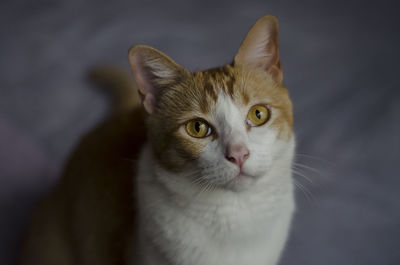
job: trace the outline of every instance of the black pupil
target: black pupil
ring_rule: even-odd
[[[261,112],[258,110],[256,110],[255,113],[258,119],[261,119]]]
[[[197,122],[195,124],[195,130],[198,132],[200,132],[200,124],[201,123]]]

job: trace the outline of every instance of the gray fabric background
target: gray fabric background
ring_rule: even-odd
[[[280,34],[281,54],[286,85],[290,90],[295,106],[295,126],[298,142],[297,171],[310,179],[312,183],[297,174],[295,178],[306,190],[298,190],[298,207],[290,239],[282,260],[281,265],[400,265],[400,168],[399,164],[400,106],[399,52],[400,42],[398,8],[395,1],[211,1],[108,1],[104,0],[26,1],[15,0],[0,2],[0,259],[0,264],[13,264],[33,205],[56,181],[63,163],[79,137],[103,118],[108,106],[107,98],[87,82],[85,74],[91,66],[107,63],[128,69],[127,50],[133,44],[148,44],[160,49],[191,70],[220,65],[230,61],[249,27],[263,14],[275,14],[280,20]]]

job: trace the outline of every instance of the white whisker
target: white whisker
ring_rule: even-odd
[[[294,174],[302,177],[306,180],[312,184],[314,184],[312,180],[310,178],[303,174],[298,171],[297,171],[293,169],[294,170],[292,170]]]
[[[310,166],[309,166],[299,163],[294,162],[293,164],[298,167],[300,167],[306,169],[307,169],[318,174],[322,175],[320,170],[317,169]]]
[[[295,180],[294,181],[295,186],[299,188],[300,191],[302,191],[306,198],[311,201],[314,201],[315,199],[312,193],[303,185]]]

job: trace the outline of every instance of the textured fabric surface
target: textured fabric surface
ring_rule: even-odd
[[[56,180],[64,162],[79,137],[103,118],[107,110],[107,99],[86,81],[87,68],[101,64],[111,64],[128,69],[127,50],[132,44],[147,44],[158,48],[191,70],[202,69],[230,62],[249,27],[263,14],[275,14],[280,21],[280,43],[285,82],[291,93],[295,107],[295,126],[298,144],[295,180],[299,187],[297,197],[298,207],[288,246],[281,261],[281,265],[327,265],[348,264],[355,265],[400,265],[400,153],[400,81],[398,77],[400,37],[399,30],[398,7],[395,1],[218,1],[109,1],[101,0],[77,1],[23,1],[15,0],[0,3],[0,212],[0,264],[13,264],[32,207]]]

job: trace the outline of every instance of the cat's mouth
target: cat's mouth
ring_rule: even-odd
[[[246,173],[241,170],[234,178],[238,178],[238,179],[242,178],[246,178],[255,179],[255,177],[251,175]]]
[[[193,183],[198,183],[201,187],[209,185],[208,187],[213,187],[217,189],[235,191],[244,190],[252,186],[252,185],[259,177],[246,171],[244,168],[240,168],[231,166],[226,168],[223,170],[216,170],[216,167],[213,167],[211,171],[209,167],[205,168],[207,169],[200,175],[209,177],[198,177]]]
[[[239,172],[235,174],[225,183],[224,188],[235,191],[239,191],[248,189],[256,180],[257,178],[254,176],[240,170]]]

